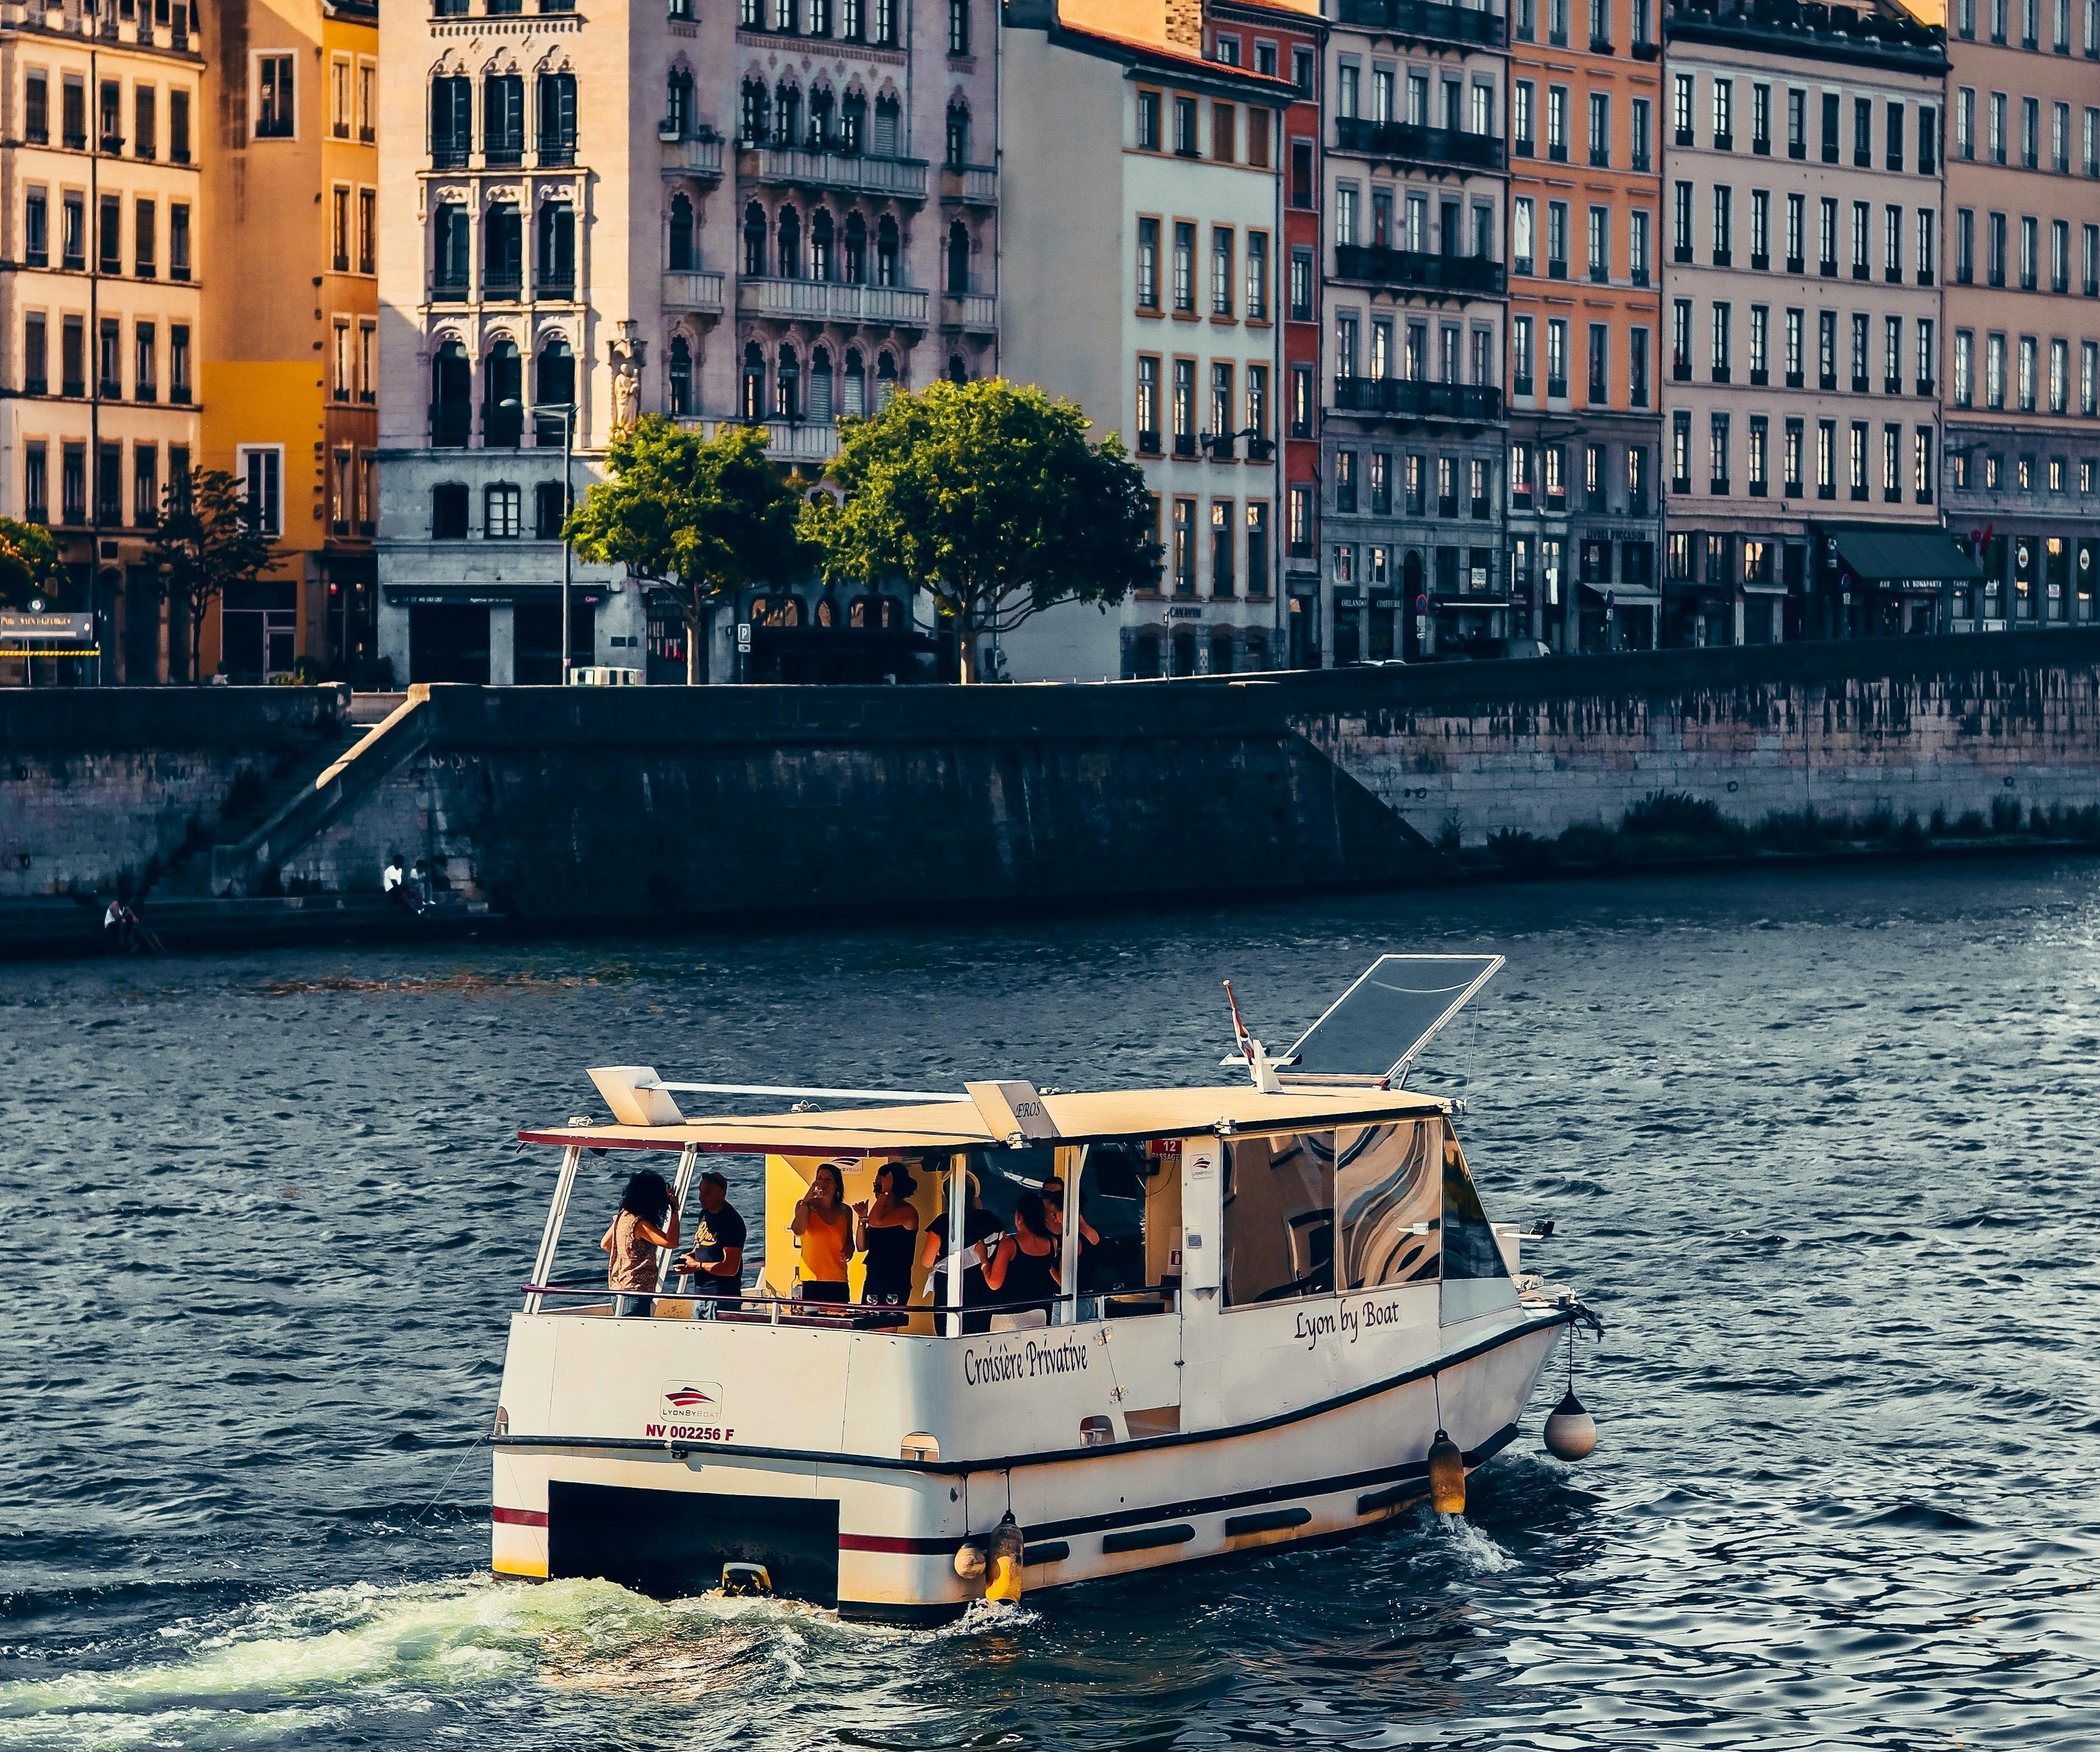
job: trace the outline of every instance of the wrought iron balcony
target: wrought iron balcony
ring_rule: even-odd
[[[1503,47],[1507,38],[1504,17],[1489,11],[1425,0],[1339,0],[1339,20],[1342,24],[1418,40],[1442,42],[1491,48]]]
[[[1505,287],[1503,265],[1482,256],[1452,256],[1369,245],[1337,245],[1335,251],[1335,276],[1339,280],[1439,291],[1499,296]]]
[[[1358,117],[1339,117],[1335,123],[1336,149],[1374,158],[1449,165],[1462,168],[1499,171],[1504,168],[1504,144],[1497,135],[1394,122],[1377,122]]]
[[[1387,417],[1454,420],[1471,422],[1491,422],[1501,417],[1501,395],[1498,387],[1418,380],[1339,377],[1334,380],[1334,409],[1337,412]]]

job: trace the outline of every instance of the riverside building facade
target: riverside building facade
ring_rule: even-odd
[[[1458,649],[1493,650],[1514,630],[1504,551],[1506,213],[1507,18],[1489,6],[1419,0],[1339,0],[1326,42],[1324,194],[1327,218],[1326,359],[1324,373],[1321,660],[1335,664]]]
[[[398,679],[555,682],[562,663],[560,528],[567,505],[599,476],[613,431],[646,411],[712,430],[725,420],[764,423],[775,457],[815,469],[836,449],[836,420],[938,374],[971,377],[996,369],[999,176],[995,165],[997,19],[990,0],[913,7],[890,0],[740,0],[732,7],[668,3],[585,12],[558,0],[439,0],[436,7],[383,18],[382,186],[401,192],[382,206],[380,642]],[[910,605],[879,592],[847,602],[808,583],[745,596],[721,616],[693,669],[714,678],[871,679],[911,666]],[[639,582],[576,562],[568,638],[571,661],[682,680],[690,657],[677,619]],[[571,417],[575,459],[564,481],[562,442]]]
[[[1943,296],[1949,364],[1944,382],[1946,511],[1950,528],[1968,545],[1983,576],[1951,587],[1948,623],[1955,629],[2005,630],[2089,624],[2096,618],[2094,575],[2100,564],[2100,9],[2089,0],[1953,0],[1950,15],[1946,215],[1951,268]]]
[[[1653,0],[1515,0],[1511,46],[1508,516],[1512,631],[1566,651],[1648,647],[1657,641],[1661,501],[1657,471],[1661,448],[1657,381],[1660,56]]]
[[[373,545],[376,519],[378,366],[379,84],[377,10],[373,0],[235,0],[216,9],[203,91],[218,134],[205,170],[203,221],[211,261],[238,264],[238,277],[202,302],[201,462],[241,482],[254,519],[278,554],[271,573],[214,602],[205,633],[205,669],[239,682],[275,681],[305,669],[373,687],[391,679],[377,664],[377,579]]]
[[[1143,470],[1158,504],[1162,559],[1160,582],[1109,612],[1070,604],[1038,615],[1004,642],[1004,672],[1018,679],[1191,675],[1268,669],[1289,654],[1280,596],[1278,395],[1284,357],[1277,302],[1285,214],[1279,163],[1285,116],[1300,99],[1284,51],[1312,34],[1252,7],[1219,29],[1242,60],[1205,57],[1202,18],[1193,3],[1145,15],[1141,8],[1039,0],[1007,6],[1001,55],[1002,201],[1007,292],[1000,304],[999,359],[1006,374],[1080,404],[1098,435],[1116,430]]]
[[[1668,370],[1663,399],[1667,494],[1662,643],[1706,645],[1930,629],[1950,578],[1969,569],[1942,533],[1939,505],[1942,110],[1947,64],[1943,33],[1884,0],[1873,10],[1797,6],[1779,0],[1720,6],[1675,0],[1665,19],[1666,258],[1662,272]]]
[[[5,128],[0,134],[0,190],[5,190],[5,273],[0,273],[0,512],[51,527],[72,581],[65,607],[96,613],[101,679],[140,686],[195,673],[188,616],[170,611],[144,557],[167,488],[190,473],[199,447],[199,335],[205,260],[200,216],[201,170],[209,146],[199,99],[205,68],[196,15],[166,0],[107,0],[102,7],[29,6],[0,4],[0,79],[4,79]]]

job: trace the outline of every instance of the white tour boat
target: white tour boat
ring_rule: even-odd
[[[1463,1473],[1509,1443],[1563,1328],[1588,1316],[1573,1295],[1520,1270],[1516,1226],[1489,1223],[1452,1123],[1464,1103],[1403,1086],[1414,1057],[1502,964],[1500,956],[1385,955],[1283,1056],[1272,1061],[1233,1016],[1247,1081],[1231,1085],[1066,1094],[1000,1080],[950,1095],[668,1083],[638,1067],[591,1072],[612,1116],[520,1132],[562,1154],[536,1269],[511,1326],[494,1435],[492,1567],[516,1577],[602,1576],[667,1595],[750,1587],[835,1607],[843,1616],[924,1623],[955,1616],[973,1601],[1377,1526],[1427,1497],[1463,1494]],[[964,1241],[986,1218],[946,1223],[945,1306],[933,1308],[923,1269],[905,1308],[798,1300],[792,1213],[822,1164],[834,1165],[850,1202],[867,1198],[878,1169],[901,1161],[915,1175],[921,1231],[974,1196],[1001,1229],[1023,1195],[1060,1181],[1082,1220],[1061,1224],[1057,1287],[1025,1308],[988,1303]],[[764,1157],[765,1211],[747,1212],[759,1275],[733,1300],[695,1296],[668,1248],[657,1253],[660,1291],[641,1296],[554,1280],[562,1228],[583,1163],[666,1152],[689,1235],[700,1207],[687,1194],[703,1155]],[[689,1119],[677,1095],[798,1097],[791,1112]],[[591,1240],[611,1211],[589,1210]]]

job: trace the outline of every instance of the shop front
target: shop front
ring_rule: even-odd
[[[1840,637],[1887,637],[1928,634],[1945,630],[1959,616],[1952,611],[1964,590],[1972,591],[1984,582],[1983,569],[1956,538],[1937,525],[1818,523],[1811,527],[1817,568],[1816,588]]]

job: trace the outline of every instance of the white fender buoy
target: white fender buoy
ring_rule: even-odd
[[[1546,1450],[1558,1459],[1572,1462],[1586,1459],[1595,1450],[1598,1439],[1596,1423],[1574,1393],[1571,1387],[1544,1423],[1543,1441]]]
[[[953,1560],[954,1571],[959,1578],[967,1582],[982,1579],[986,1572],[988,1556],[985,1541],[972,1539],[964,1541],[958,1548]]]
[[[1427,1460],[1432,1507],[1438,1514],[1463,1515],[1466,1500],[1466,1476],[1462,1454],[1441,1427],[1438,1428],[1428,1451]]]

